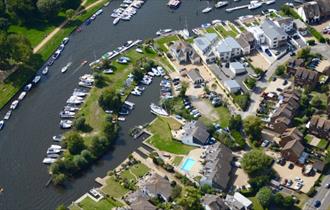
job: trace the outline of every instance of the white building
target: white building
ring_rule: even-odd
[[[199,54],[203,61],[207,63],[211,63],[215,62],[216,58],[212,50],[213,46],[218,42],[218,35],[215,33],[206,33],[208,34],[204,34],[204,35],[194,39],[194,41],[192,45],[198,54]]]
[[[176,139],[180,140],[183,144],[200,147],[208,143],[210,136],[209,131],[208,133],[207,128],[202,122],[198,121],[190,121],[192,122],[187,122],[182,128],[181,130],[175,131],[173,133],[173,137]]]
[[[265,19],[263,23],[260,26],[264,33],[265,39],[266,42],[270,49],[271,48],[276,48],[283,45],[287,43],[287,35],[284,30],[285,29],[281,28],[278,26],[272,21],[268,19]]]
[[[243,210],[241,209],[248,210],[249,210],[253,208],[252,201],[247,198],[240,193],[239,192],[235,192],[233,196],[228,194],[226,197],[225,202],[231,210],[232,209],[238,209]]]
[[[251,26],[253,27],[248,27],[247,30],[248,31],[252,33],[256,41],[257,46],[258,45],[261,45],[265,43],[265,36],[263,30],[258,26]]]
[[[300,16],[303,21],[307,23],[311,23],[318,22],[320,19],[321,14],[319,6],[317,2],[315,1],[309,1],[311,2],[307,2],[301,5],[297,10],[298,15]]]
[[[289,32],[293,30],[294,28],[294,22],[292,18],[290,17],[281,17],[279,18],[278,18],[274,21],[277,26],[283,29],[284,29],[285,32]]]
[[[223,82],[224,85],[227,90],[231,93],[235,93],[239,91],[240,91],[241,88],[239,84],[234,80],[227,80]]]
[[[214,49],[214,53],[219,59],[223,61],[227,61],[231,59],[231,58],[238,57],[242,55],[242,48],[238,42],[233,38],[232,37],[228,37],[221,41]]]
[[[232,74],[236,76],[237,75],[243,74],[246,73],[246,70],[243,64],[239,62],[231,62],[229,66],[229,68]]]

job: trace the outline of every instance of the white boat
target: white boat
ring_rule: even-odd
[[[63,148],[59,145],[52,145],[48,148],[59,149]]]
[[[68,129],[72,127],[73,122],[69,120],[61,120],[60,123],[60,127],[63,129]]]
[[[60,154],[49,154],[48,153],[47,158],[52,158],[56,159],[60,157]]]
[[[61,149],[52,148],[48,148],[46,153],[48,154],[46,155],[51,154],[56,154],[61,153]]]
[[[229,2],[227,1],[220,1],[215,4],[215,8],[220,8],[228,5]]]
[[[160,30],[156,32],[157,37],[158,36],[170,33],[171,31],[172,33],[172,29],[160,29]]]
[[[162,116],[168,116],[168,113],[165,111],[167,110],[165,110],[159,106],[158,106],[153,103],[150,105],[151,112],[154,114]]]
[[[136,52],[141,53],[143,53],[143,50],[140,48],[136,48]]]
[[[61,111],[59,115],[60,115],[61,118],[74,118],[75,116],[75,112],[65,111]]]
[[[74,96],[83,97],[87,96],[88,94],[89,93],[85,92],[74,91],[72,95]]]
[[[2,130],[4,126],[4,122],[5,124],[4,120],[1,120],[0,123],[0,130]]]
[[[105,7],[109,6],[110,2],[111,1],[107,2],[103,5]]]
[[[101,10],[100,8],[95,14],[98,16],[102,14],[103,12],[102,8]]]
[[[10,109],[12,109],[13,110],[17,108],[19,102],[20,101],[16,100],[14,101],[13,101],[10,107]]]
[[[118,117],[118,121],[125,121],[126,120],[125,117]]]
[[[258,1],[251,1],[248,7],[249,10],[257,9],[257,8],[261,7],[263,3]]]
[[[31,90],[32,86],[32,84],[30,83],[26,85],[23,89],[24,91],[28,91]]]
[[[49,69],[47,65],[42,71],[42,74],[45,75],[47,74]]]
[[[143,94],[141,92],[135,89],[132,91],[131,90],[131,94],[135,96],[140,96]]]
[[[135,103],[129,101],[125,101],[124,104],[124,106],[128,107],[131,111],[132,110],[135,108]]]
[[[93,83],[81,81],[78,83],[79,86],[87,88],[92,88],[93,87]]]
[[[51,164],[56,162],[57,160],[58,159],[50,158],[46,157],[48,158],[44,158],[42,162],[42,163],[47,164]]]
[[[287,3],[284,4],[286,5],[293,8],[294,6],[294,4],[292,3],[287,2]]]
[[[294,2],[301,4],[305,3],[305,1],[303,0],[294,0]]]
[[[57,142],[61,142],[64,138],[64,136],[62,135],[56,135],[52,137],[53,141]]]
[[[5,114],[4,119],[5,120],[9,120],[10,117],[12,113],[12,110],[10,110]]]
[[[65,73],[71,65],[73,63],[69,62],[66,66],[64,66],[61,70],[62,73]]]
[[[106,74],[112,74],[113,72],[113,70],[111,69],[110,69],[103,70],[103,73]]]
[[[120,17],[118,17],[114,19],[113,24],[114,25],[115,25],[120,21]]]
[[[213,25],[218,24],[222,22],[221,20],[215,19],[217,20],[212,20],[211,24]]]
[[[27,93],[27,92],[24,91],[19,95],[18,100],[20,100],[20,101],[24,99]]]
[[[32,81],[32,83],[36,84],[40,81],[41,77],[41,76],[38,75],[37,77],[36,75]]]
[[[276,0],[268,0],[264,2],[266,3],[264,4],[268,5],[272,4],[276,2]]]
[[[211,10],[212,12],[212,7],[208,7],[204,9],[203,8],[202,13],[204,13],[205,14],[210,12]]]

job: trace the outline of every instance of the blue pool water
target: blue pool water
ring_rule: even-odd
[[[196,161],[190,158],[186,159],[181,168],[183,170],[189,172],[192,167]]]

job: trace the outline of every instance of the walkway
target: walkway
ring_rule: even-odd
[[[65,20],[61,25],[54,29],[51,33],[47,35],[47,37],[40,42],[33,50],[33,53],[36,53],[46,44],[64,27],[69,21],[70,20]],[[87,2],[87,0],[84,0],[81,4],[79,8],[76,11],[76,15],[82,11],[84,10],[86,11],[96,6],[100,3],[104,1],[105,0],[99,0],[91,4],[82,10],[78,11],[80,8],[84,6]]]

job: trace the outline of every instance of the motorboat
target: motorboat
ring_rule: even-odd
[[[91,20],[95,20],[97,16],[98,15],[94,14],[90,17]]]
[[[58,154],[49,154],[48,153],[47,158],[52,158],[56,159],[60,157],[62,155]]]
[[[79,86],[87,88],[92,88],[93,87],[93,83],[84,81],[80,81],[78,84]]]
[[[212,7],[206,7],[206,8],[202,10],[202,14],[203,12],[205,14],[210,12],[211,10],[212,12]]]
[[[268,5],[272,4],[276,2],[276,0],[268,0],[264,2],[266,3],[264,4]]]
[[[70,120],[61,120],[60,123],[60,127],[63,129],[68,129],[72,127],[73,122]]]
[[[5,124],[4,120],[1,120],[0,123],[0,130],[2,130],[4,126],[4,122]]]
[[[129,4],[122,3],[121,5],[120,3],[120,7],[125,8],[129,7]]]
[[[74,91],[72,95],[74,96],[83,97],[87,96],[89,94],[86,92]]]
[[[138,91],[140,90],[134,89],[135,90],[131,91],[131,94],[135,96],[141,96],[142,94],[142,92]]]
[[[69,41],[69,37],[65,37],[62,42],[62,44],[66,45]]]
[[[69,62],[68,64],[64,66],[61,70],[62,73],[65,73],[71,65],[73,63]]]
[[[63,148],[59,145],[54,145],[54,144],[49,147],[50,148],[57,149],[61,149]]]
[[[20,101],[16,100],[15,101],[14,100],[10,106],[10,109],[15,110],[17,107],[19,102]]]
[[[32,84],[30,83],[26,85],[23,89],[24,91],[28,91],[32,88]]]
[[[124,104],[124,106],[131,110],[133,110],[135,107],[135,103],[129,101],[125,101]]]
[[[51,164],[56,162],[57,160],[58,159],[50,158],[46,157],[48,158],[44,158],[42,162],[42,163],[47,164]]]
[[[228,5],[229,2],[227,1],[220,1],[215,4],[215,8],[220,8]]]
[[[211,26],[211,23],[205,23],[201,25],[202,28],[206,28]]]
[[[221,20],[215,19],[217,20],[212,20],[211,24],[213,25],[218,24],[222,22]]]
[[[10,110],[5,114],[4,119],[5,120],[9,120],[10,117],[12,113],[12,110]]]
[[[113,70],[111,69],[110,69],[103,70],[103,73],[106,74],[112,74],[113,72]]]
[[[147,72],[148,75],[152,77],[156,76],[155,75],[154,73],[149,71],[150,72]]]
[[[23,100],[25,97],[27,93],[28,92],[25,91],[21,92],[21,93],[18,98],[19,101]]]
[[[141,53],[143,53],[143,50],[140,48],[136,48],[136,52]]]
[[[49,69],[47,65],[42,71],[42,74],[45,75],[47,74]]]
[[[67,111],[74,112],[80,109],[81,108],[74,106],[70,106],[68,105],[64,107],[64,111]]]
[[[119,113],[119,115],[128,115],[129,114],[129,110],[124,108],[122,108]]]
[[[159,106],[158,106],[153,103],[150,105],[151,113],[152,113],[156,115],[164,116],[168,116],[168,113],[165,111],[167,110],[165,110]]]
[[[286,5],[293,8],[294,6],[294,4],[292,3],[287,2],[287,3],[284,4]]]
[[[127,119],[124,117],[118,117],[118,121],[125,121]]]
[[[94,76],[90,74],[86,74],[84,75],[79,78],[80,80],[80,81],[84,82],[88,82],[93,83],[94,81]]]
[[[294,0],[294,2],[301,4],[305,3],[305,1],[303,0]]]
[[[255,9],[256,9],[262,6],[263,3],[258,1],[251,1],[248,7],[248,9],[252,10]]]
[[[126,64],[131,60],[127,57],[119,57],[121,58],[117,59],[117,62],[121,64]]]
[[[121,19],[125,21],[129,21],[131,19],[131,15],[125,14],[126,15],[122,15]]]
[[[157,37],[158,36],[170,33],[171,31],[172,33],[172,29],[160,29],[160,30],[156,32]]]
[[[53,154],[57,154],[61,153],[61,149],[53,148],[48,148],[46,153],[48,154],[46,155]]]
[[[52,137],[53,141],[58,142],[60,142],[64,139],[64,135],[56,135]]]
[[[56,50],[52,57],[53,61],[54,60],[58,59],[61,53],[61,51],[60,50]]]
[[[41,77],[42,76],[37,75],[37,77],[36,75],[32,81],[32,83],[36,84],[40,81]]]
[[[157,66],[157,67],[158,72],[159,70],[160,76],[164,76],[165,74],[163,67],[159,66]]]
[[[120,17],[121,14],[117,13],[112,13],[110,16],[114,18],[116,18]]]
[[[58,49],[59,51],[63,52],[63,51],[65,47],[65,45],[63,44],[61,44]]]
[[[78,105],[84,102],[84,99],[80,97],[76,96],[71,96],[66,102],[68,103],[66,104],[71,104]]]
[[[104,10],[100,9],[94,14],[98,16],[102,14],[104,12],[102,11]]]
[[[74,118],[75,116],[75,112],[65,111],[61,111],[59,115],[60,115],[60,118]]]
[[[133,2],[133,0],[124,0],[123,3],[128,4],[134,3]]]
[[[118,22],[119,22],[121,18],[119,17],[118,17],[114,19],[113,24],[114,25],[118,24]]]

